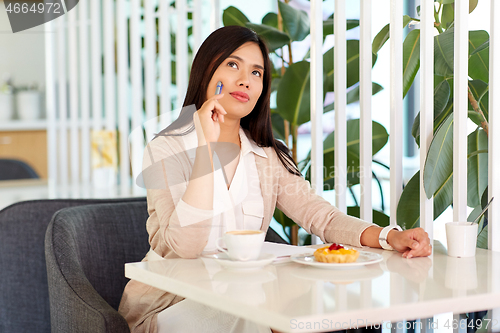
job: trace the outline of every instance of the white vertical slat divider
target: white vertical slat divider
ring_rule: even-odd
[[[220,0],[211,0],[211,9],[210,28],[212,32],[220,27],[221,27],[220,6]]]
[[[346,145],[347,147],[346,130],[346,25],[345,0],[336,0],[335,4],[334,29],[335,35],[334,62],[335,74],[334,72],[335,100],[335,153],[334,151],[335,159],[335,187],[336,207],[343,212],[347,212],[346,199],[346,174],[347,154]]]
[[[172,118],[171,95],[170,88],[171,90],[171,47],[170,26],[169,3],[166,1],[160,1],[159,8],[160,12],[159,27],[160,31],[159,36],[159,52],[161,68],[160,75],[161,92],[160,97],[160,110],[161,118],[167,118],[168,122],[176,120]]]
[[[176,77],[177,99],[176,108],[178,112],[182,106],[187,88],[188,66],[188,58],[187,35],[187,9],[186,0],[175,0],[177,19],[176,44]]]
[[[390,5],[390,44],[391,56],[390,75],[391,79],[390,88],[390,113],[391,117],[390,122],[390,225],[396,225],[397,206],[402,192],[402,170],[403,148],[403,118],[402,63],[402,57],[403,23],[402,19],[403,15],[403,1],[397,0],[391,0]]]
[[[142,170],[142,154],[144,146],[144,138],[142,134],[142,115],[143,109],[142,105],[143,93],[142,80],[141,35],[141,24],[140,26],[141,11],[140,0],[131,0],[130,17],[130,32],[131,54],[131,67],[132,103],[132,129],[130,137],[130,153],[133,175],[133,182],[135,185],[135,181]],[[140,193],[140,189],[136,186],[133,187],[134,194]]]
[[[453,218],[455,222],[467,220],[467,146],[468,92],[468,17],[469,1],[456,1],[455,6],[454,47],[454,88],[453,96],[454,102],[453,147]]]
[[[194,56],[197,52],[202,42],[202,31],[203,27],[202,14],[202,1],[200,0],[193,0],[192,17],[193,15],[193,35],[194,39],[193,48],[193,54]]]
[[[100,6],[101,4],[100,0],[91,0],[91,16],[90,20],[91,32],[91,60],[92,82],[92,119],[93,123],[92,125],[94,132],[102,129],[102,107],[103,106],[102,99],[102,63],[101,56],[102,58],[101,17],[101,10]]]
[[[81,179],[83,184],[88,184],[90,181],[90,149],[91,145],[90,140],[90,92],[89,69],[89,45],[88,34],[89,28],[88,7],[88,3],[84,1],[79,3],[79,42],[80,50],[79,54],[80,60],[79,64],[80,72],[80,93],[81,123]]]
[[[157,130],[156,126],[157,122],[155,119],[157,116],[157,104],[156,97],[157,99],[156,84],[156,35],[155,10],[153,0],[145,0],[144,4],[145,36],[145,60],[144,64],[145,70],[145,92],[146,118],[147,122],[146,129],[147,137],[151,137]]]
[[[490,5],[490,22],[489,89],[489,111],[488,158],[488,169],[489,174],[488,178],[489,198],[496,198],[495,201],[488,210],[488,248],[493,251],[500,252],[500,176],[497,169],[500,164],[500,153],[492,147],[500,147],[500,118],[494,111],[500,110],[500,85],[499,81],[500,73],[500,66],[496,60],[500,55],[500,24],[496,21],[500,15],[500,3],[496,0],[491,0]],[[491,276],[494,286],[492,289],[499,291],[500,287],[498,283],[500,279],[500,267],[490,264],[492,272]],[[497,324],[495,329],[500,328],[500,308],[490,310],[490,319]]]
[[[494,60],[500,58],[500,23],[496,21],[500,15],[500,3],[496,0],[491,0],[490,6],[490,53],[489,57],[490,61],[489,69],[489,129],[488,140],[489,154],[488,158],[489,182],[488,186],[489,190],[489,198],[496,198],[494,203],[489,207],[488,242],[488,249],[495,251],[500,252],[500,175],[497,171],[498,165],[500,165],[500,153],[492,147],[500,147],[500,116],[495,114],[494,110],[500,110],[500,64]],[[500,316],[497,318],[500,323]]]
[[[57,111],[56,108],[56,84],[55,80],[56,74],[55,57],[56,59],[55,48],[55,36],[57,32],[54,21],[48,21],[45,25],[45,43],[46,85],[46,107],[47,129],[47,148],[48,170],[48,175],[49,189],[54,188],[58,181],[57,135],[56,116]]]
[[[68,184],[68,168],[67,121],[68,106],[67,99],[67,94],[66,61],[67,57],[66,50],[66,14],[58,18],[58,43],[57,48],[58,70],[59,106],[58,108],[59,112],[58,117],[59,115],[59,136],[58,138],[59,142],[58,159],[60,164],[58,168],[62,187],[66,188]]]
[[[106,130],[111,131],[115,130],[116,126],[116,100],[115,77],[115,59],[114,36],[114,2],[111,0],[105,0],[103,3],[103,13],[104,53],[104,62],[105,70],[104,68],[105,91],[105,126]]]
[[[80,154],[79,135],[79,105],[78,82],[78,51],[77,28],[77,15],[78,7],[76,7],[68,13],[68,39],[69,79],[70,101],[70,150],[69,152],[70,156],[71,180],[72,184],[79,184],[79,167],[80,163],[79,158]]]
[[[372,205],[372,111],[371,113],[372,81],[371,75],[372,67],[371,25],[371,0],[361,0],[360,7],[360,159],[361,175],[360,184],[361,188],[360,211],[360,218],[368,222],[373,222]]]
[[[311,0],[310,22],[311,32],[311,56],[310,71],[311,75],[310,82],[310,94],[311,132],[311,184],[317,194],[322,196],[323,190],[323,127],[322,123],[323,107],[323,55],[322,51],[323,41],[323,21],[322,0]],[[320,243],[318,236],[313,236],[313,244]]]
[[[117,39],[118,82],[118,113],[119,143],[120,161],[119,159],[120,171],[120,184],[123,190],[129,188],[130,163],[128,151],[128,136],[130,131],[129,120],[130,111],[128,81],[129,74],[128,63],[128,27],[127,23],[128,19],[128,12],[126,7],[128,3],[126,0],[117,0],[116,5]]]
[[[427,232],[432,244],[433,236],[433,199],[428,199],[423,188],[423,172],[426,158],[433,136],[434,104],[434,62],[433,58],[434,50],[434,39],[433,35],[434,23],[434,0],[421,0],[420,47],[420,72],[420,149],[420,225]]]

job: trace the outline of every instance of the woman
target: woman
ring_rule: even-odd
[[[301,176],[289,154],[287,147],[274,139],[271,126],[270,107],[271,68],[266,45],[252,30],[243,27],[231,26],[216,30],[205,40],[194,59],[183,111],[175,122],[148,144],[144,159],[144,180],[148,189],[148,205],[149,217],[147,227],[150,237],[151,250],[144,260],[154,260],[158,258],[194,258],[215,249],[215,240],[226,231],[238,229],[254,229],[267,230],[276,206],[306,230],[319,236],[323,241],[361,246],[380,247],[379,238],[382,228],[342,213],[315,193]],[[131,280],[125,289],[119,311],[127,319],[132,332],[176,331],[181,326],[183,332],[199,331],[208,332],[270,332],[268,329],[142,284]],[[431,253],[428,235],[421,229],[401,231],[385,230],[387,243],[406,257],[427,256]],[[223,84],[222,93],[215,95],[219,81]],[[196,318],[202,317],[207,320],[197,327]]]

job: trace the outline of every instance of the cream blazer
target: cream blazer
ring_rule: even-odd
[[[209,216],[208,218],[197,223],[181,227],[176,211],[176,206],[186,189],[193,166],[193,150],[186,150],[181,136],[157,137],[151,142],[145,152],[144,170],[154,162],[160,172],[168,175],[168,182],[175,186],[161,186],[161,179],[145,180],[156,189],[148,189],[147,196],[149,218],[146,225],[152,250],[156,253],[149,257],[177,258],[195,258],[201,254],[207,242],[211,224],[210,214],[202,211],[192,213]],[[264,215],[261,230],[267,231],[276,207],[308,232],[317,235],[326,243],[332,242],[360,246],[360,236],[365,229],[374,225],[343,213],[315,193],[306,180],[287,171],[278,158],[276,153],[272,147],[263,147],[267,159],[254,153],[264,202]],[[157,314],[166,308],[182,300],[182,297],[163,291],[131,279],[126,285],[118,311],[128,322],[131,332],[135,333],[142,332],[157,333]],[[147,254],[143,261],[149,260]]]

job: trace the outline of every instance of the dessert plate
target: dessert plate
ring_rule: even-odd
[[[319,268],[330,269],[349,269],[358,268],[362,267],[366,265],[377,263],[383,260],[383,258],[380,254],[369,252],[363,251],[359,251],[360,253],[358,258],[356,262],[348,263],[325,263],[316,261],[313,254],[309,254],[295,255],[291,257],[291,261],[301,264],[312,266]]]
[[[265,253],[261,253],[257,260],[245,261],[237,261],[230,259],[226,253],[216,253],[218,254],[207,255],[203,257],[208,258],[214,259],[223,267],[227,269],[256,269],[267,265],[273,262],[276,257],[275,255]]]

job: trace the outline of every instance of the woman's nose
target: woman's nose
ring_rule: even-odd
[[[241,75],[238,80],[238,86],[243,86],[247,88],[249,88],[249,79],[247,74],[241,74]]]

